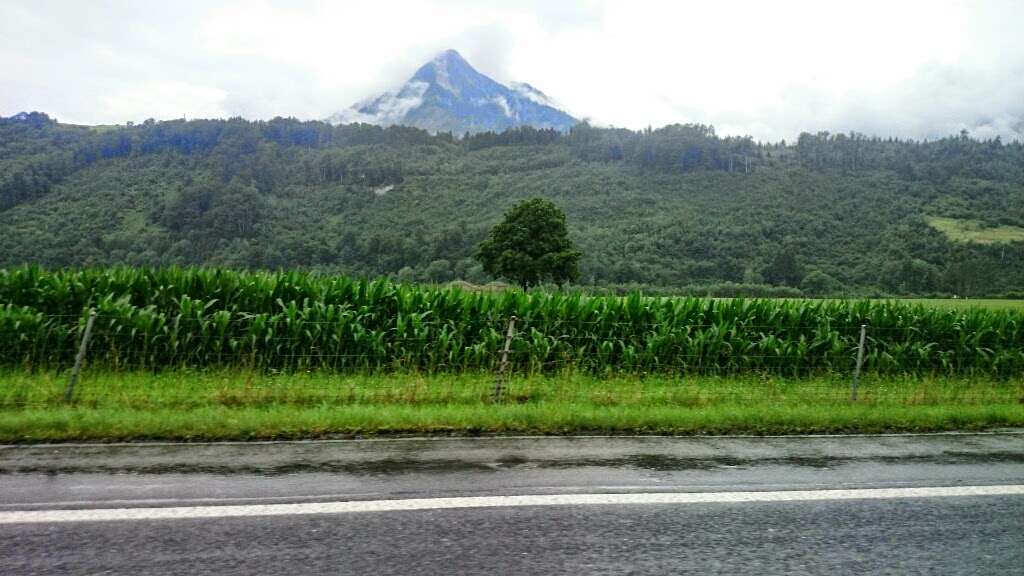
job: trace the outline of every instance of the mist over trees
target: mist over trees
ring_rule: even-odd
[[[688,124],[636,131],[579,124],[568,133],[527,128],[458,137],[399,126],[340,125],[276,118],[272,120],[177,120],[104,127],[68,126],[36,111],[0,121],[0,266],[33,261],[47,266],[195,264],[270,269],[298,266],[333,273],[388,275],[413,281],[488,280],[473,255],[488,231],[514,203],[539,194],[565,208],[572,244],[582,252],[579,282],[588,288],[673,293],[812,295],[1013,295],[1024,291],[1024,242],[958,243],[929,225],[929,218],[942,217],[971,223],[982,230],[1024,229],[1024,150],[1019,142],[975,139],[965,132],[928,142],[823,132],[801,134],[796,142],[761,143],[747,138],[718,136],[712,126]]]

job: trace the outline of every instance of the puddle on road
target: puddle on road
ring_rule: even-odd
[[[542,467],[550,468],[597,467],[629,468],[665,472],[695,470],[709,470],[725,468],[748,468],[756,466],[779,465],[802,467],[829,468],[844,461],[834,458],[816,458],[800,457],[784,458],[744,459],[732,457],[689,458],[655,454],[642,454],[615,459],[572,460],[561,462],[545,462]]]
[[[20,463],[16,461],[0,462],[0,475],[13,474],[63,475],[70,474],[127,474],[150,475],[174,474],[278,476],[300,474],[333,474],[382,477],[415,474],[492,473],[515,469],[543,469],[564,470],[589,468],[628,469],[662,472],[700,471],[733,468],[777,467],[831,469],[855,463],[934,465],[969,464],[1024,464],[1024,453],[1016,452],[981,453],[963,452],[946,452],[932,455],[866,456],[779,456],[760,458],[740,458],[728,456],[691,458],[664,454],[638,454],[619,457],[600,458],[530,459],[515,454],[501,456],[493,460],[451,459],[420,459],[413,457],[389,458],[373,460],[333,460],[287,461],[265,464],[234,461],[217,464],[115,461],[100,463],[93,459],[66,458],[40,459]]]
[[[343,474],[365,476],[383,476],[413,473],[451,473],[495,470],[485,463],[454,460],[422,461],[407,459],[386,459],[373,461],[351,462],[297,462],[270,466],[198,464],[111,465],[69,464],[10,466],[0,467],[0,474],[43,474],[47,475],[68,474],[137,474],[141,475],[190,474],[225,476],[238,475],[276,476],[305,473]]]

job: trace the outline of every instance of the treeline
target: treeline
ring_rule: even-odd
[[[338,125],[280,117],[267,121],[250,121],[242,119],[149,121],[101,129],[61,124],[44,113],[31,112],[0,119],[0,144],[4,160],[20,157],[18,162],[4,162],[0,182],[0,209],[40,196],[76,170],[106,159],[172,152],[188,155],[222,155],[225,163],[222,179],[226,181],[247,167],[257,180],[265,181],[272,177],[256,168],[266,156],[268,145],[322,150],[374,145],[394,147],[458,145],[470,151],[509,146],[567,144],[577,158],[585,161],[620,162],[665,173],[684,173],[703,169],[748,173],[760,165],[793,162],[810,169],[852,171],[881,169],[894,171],[911,180],[944,181],[954,176],[1017,181],[1024,179],[1024,148],[1019,141],[1004,145],[999,138],[983,141],[972,139],[967,132],[929,142],[863,136],[858,133],[802,133],[795,144],[754,142],[750,137],[718,137],[713,126],[698,124],[673,125],[637,131],[613,128],[596,128],[583,121],[567,133],[524,126],[498,133],[486,132],[455,139],[451,133],[430,134],[420,129],[395,125],[384,128],[367,124]],[[339,157],[326,156],[316,168],[322,181],[340,181],[356,172],[376,183],[401,177],[403,163],[397,158],[386,158],[375,165],[348,164]]]
[[[547,197],[566,210],[573,243],[583,252],[580,282],[597,291],[734,295],[1017,295],[1024,291],[1024,242],[1008,240],[984,245],[954,242],[929,225],[928,217],[954,218],[988,228],[1024,225],[1024,158],[1020,142],[978,141],[965,133],[930,142],[823,133],[802,135],[796,143],[758,143],[749,138],[720,137],[711,126],[688,124],[636,131],[579,124],[568,133],[526,127],[460,137],[398,126],[332,125],[291,119],[154,121],[107,128],[64,125],[40,112],[0,120],[0,266],[32,262],[54,267],[99,264],[198,265],[270,269],[299,267],[334,273],[390,277],[419,282],[490,281],[471,257],[478,243],[512,203],[533,196]]]
[[[267,145],[319,149],[371,145],[398,146],[452,142],[451,134],[434,136],[420,129],[398,126],[383,128],[366,124],[336,126],[314,121],[300,121],[293,118],[278,118],[268,121],[249,121],[239,118],[224,120],[185,120],[157,121],[150,119],[140,124],[96,128],[61,124],[44,113],[31,112],[0,119],[0,157],[4,160],[0,168],[0,210],[42,195],[76,171],[104,160],[165,153],[188,155],[216,155],[222,158],[223,169],[220,175],[224,182],[247,170],[247,176],[265,181],[273,176],[260,171],[258,166],[268,153]],[[340,179],[349,171],[347,166],[332,166],[329,160],[323,167],[325,177]],[[395,171],[394,166],[386,168],[370,167],[371,177],[374,171]]]

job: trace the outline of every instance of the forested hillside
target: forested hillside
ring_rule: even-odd
[[[576,125],[569,134],[528,128],[458,137],[399,126],[341,125],[293,120],[181,120],[108,127],[62,125],[38,112],[0,120],[0,266],[31,262],[48,266],[201,264],[241,268],[301,268],[426,282],[489,281],[471,256],[479,242],[514,202],[533,196],[547,197],[566,210],[571,240],[582,253],[580,282],[587,288],[724,295],[1020,295],[1024,290],[1024,146],[977,140],[965,133],[930,142],[872,138],[856,134],[802,134],[796,143],[757,143],[748,138],[719,137],[710,126],[690,125],[635,131]]]

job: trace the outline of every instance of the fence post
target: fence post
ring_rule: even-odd
[[[857,401],[857,390],[862,366],[864,351],[867,325],[862,325],[861,329],[857,360],[852,390],[852,400]]]
[[[510,319],[505,341],[501,362],[499,368],[498,376],[494,390],[493,397],[493,402],[499,402],[501,399],[506,370],[508,363],[508,356],[512,339],[514,335],[514,329],[516,318],[513,314]]]
[[[87,322],[70,380],[65,397],[65,403],[71,402],[74,389],[87,349],[87,345],[97,314],[95,311],[91,311]]]

